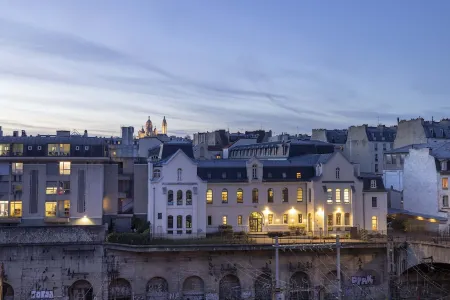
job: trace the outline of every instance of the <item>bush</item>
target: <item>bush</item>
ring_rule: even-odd
[[[133,216],[132,219],[131,229],[137,233],[142,233],[146,230],[150,228],[150,222],[147,222],[135,216]]]
[[[218,230],[219,228],[219,232],[224,233],[229,233],[233,232],[233,229],[231,225],[219,225]]]
[[[114,233],[109,234],[106,239],[107,242],[114,243],[122,244],[137,245],[145,245],[150,243],[150,238],[148,233],[118,233],[114,232]]]
[[[282,232],[278,232],[274,231],[272,232],[268,232],[268,236],[273,238],[279,236],[277,237],[281,237],[285,234]]]

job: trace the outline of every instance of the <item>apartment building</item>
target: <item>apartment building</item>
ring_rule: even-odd
[[[371,127],[367,125],[363,125],[361,126],[353,126],[349,127],[344,153],[347,158],[354,164],[359,164],[361,173],[362,172],[381,174],[383,173],[383,164],[384,152],[393,149],[397,129],[395,126],[391,127],[387,127],[383,125],[379,125],[376,127]]]
[[[204,234],[217,231],[220,225],[231,225],[235,231],[257,232],[286,231],[297,228],[316,234],[329,234],[344,233],[354,227],[367,230],[380,231],[386,230],[387,196],[381,177],[375,175],[369,176],[360,176],[349,161],[340,152],[334,152],[334,146],[315,142],[298,145],[291,143],[287,146],[277,145],[280,156],[285,155],[285,159],[268,159],[254,156],[249,158],[221,160],[209,160],[195,161],[190,144],[165,144],[161,146],[159,159],[149,160],[149,177],[148,218],[156,235],[166,235],[173,238]],[[266,151],[258,149],[256,153],[266,155]],[[239,149],[245,151],[252,149]]]
[[[335,149],[339,151],[344,151],[345,145],[347,140],[348,130],[344,129],[336,129],[332,130],[322,129],[313,129],[311,139],[314,140],[331,143],[331,144],[335,145]]]
[[[397,133],[394,143],[394,148],[399,148],[414,144],[424,144],[444,141],[445,142],[450,139],[450,119],[443,119],[437,122],[432,119],[431,121],[426,121],[422,118],[416,118],[418,119],[404,120],[398,120],[398,124]]]

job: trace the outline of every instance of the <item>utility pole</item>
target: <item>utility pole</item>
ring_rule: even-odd
[[[276,237],[275,238],[275,289],[274,300],[284,300],[284,296],[282,292],[280,287],[279,272],[279,249],[280,245],[279,244],[279,240],[278,236]]]
[[[5,264],[1,263],[0,270],[0,300],[3,300],[3,289],[4,273],[4,265]]]
[[[338,235],[336,235],[336,247],[337,255],[336,260],[337,258],[336,264],[337,274],[337,278],[338,296],[338,300],[342,300],[342,293],[341,274],[340,253],[340,246],[341,248],[340,240],[340,236]]]

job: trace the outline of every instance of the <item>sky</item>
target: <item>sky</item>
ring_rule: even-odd
[[[0,125],[5,133],[24,129],[29,133],[54,133],[56,129],[84,131],[103,136],[120,135],[120,126],[134,126],[136,131],[150,118],[159,130],[164,115],[167,119],[169,134],[182,135],[219,129],[238,131],[261,129],[271,130],[275,133],[311,133],[312,128],[340,129],[353,125],[395,124],[397,118],[406,119],[419,117],[439,119],[450,115],[450,1],[386,0],[371,1],[225,0],[132,0],[82,0],[62,1],[0,0]]]

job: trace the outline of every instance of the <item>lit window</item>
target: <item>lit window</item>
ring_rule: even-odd
[[[341,213],[336,213],[336,225],[341,225]]]
[[[283,214],[283,224],[288,224],[288,214]]]
[[[303,190],[302,188],[298,188],[297,191],[297,202],[302,202],[303,200]]]
[[[335,172],[336,178],[337,179],[341,178],[340,177],[340,168],[336,168]]]
[[[223,189],[222,192],[221,197],[222,195],[222,203],[228,203],[228,191],[225,189]]]
[[[236,193],[237,203],[243,203],[243,190],[239,188]]]
[[[8,205],[8,201],[0,201],[0,217],[8,217],[9,215]]]
[[[64,217],[69,217],[70,215],[70,200],[65,200],[63,201],[64,209]]]
[[[60,175],[70,175],[71,167],[71,162],[60,162],[59,165],[59,171]]]
[[[23,174],[23,163],[12,163],[12,174],[14,175],[18,175]]]
[[[57,203],[58,202],[46,202],[45,205],[45,217],[56,217]]]
[[[333,203],[332,189],[327,189],[327,203]]]
[[[46,194],[49,195],[53,195],[58,193],[57,182],[55,181],[50,181],[46,182]]]
[[[192,217],[191,215],[187,215],[185,220],[186,224],[186,234],[192,234]]]
[[[269,188],[268,191],[268,203],[273,203],[274,197],[274,193],[272,188]]]
[[[371,222],[372,220],[372,230],[374,231],[378,230],[378,220],[376,216],[373,216]]]
[[[222,223],[223,225],[227,225],[227,216],[223,216],[222,219]]]
[[[344,203],[349,203],[350,201],[350,193],[349,189],[344,189]]]
[[[268,214],[268,224],[273,224],[273,214]]]
[[[259,201],[259,197],[258,188],[257,190],[256,188],[252,190],[252,203],[258,203]]]
[[[288,188],[287,190],[287,188],[283,188],[282,193],[282,202],[289,202]]]
[[[180,181],[182,180],[182,170],[180,167],[177,171],[177,180]]]
[[[10,209],[11,217],[22,217],[22,201],[12,201],[14,202],[10,202]]]
[[[375,188],[377,188],[376,180],[371,180],[370,187],[374,189]]]
[[[237,222],[238,225],[242,225],[243,218],[242,215],[238,215]]]
[[[332,231],[333,229],[333,214],[329,214],[328,213],[327,218],[328,231]]]
[[[212,189],[208,189],[206,193],[206,200],[207,204],[212,204],[213,202],[213,193]]]
[[[442,178],[442,188],[444,189],[448,189],[448,178],[446,177],[447,178]]]
[[[340,203],[341,201],[341,191],[340,189],[336,189],[335,195],[335,199],[336,203]]]
[[[296,178],[299,179],[301,179],[302,175],[301,177],[301,172],[297,172],[296,174]]]

